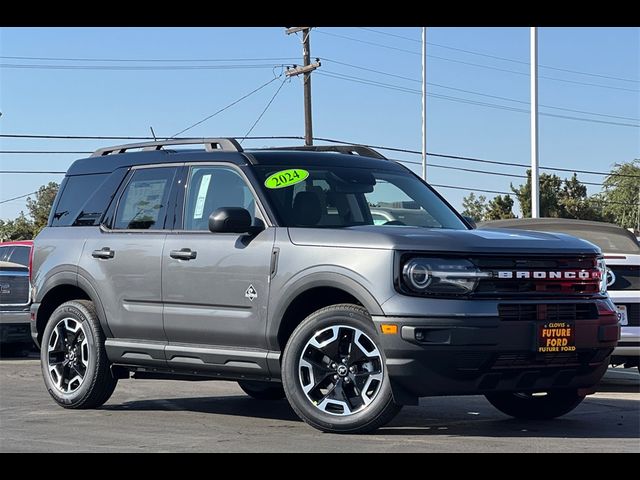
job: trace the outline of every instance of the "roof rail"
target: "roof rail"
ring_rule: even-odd
[[[374,158],[387,160],[387,158],[379,152],[370,147],[362,145],[320,145],[318,146],[314,145],[312,146],[303,146],[281,147],[266,148],[265,150],[273,149],[276,150],[293,150],[316,151],[321,151],[336,152],[345,154],[365,156]]]
[[[233,138],[196,138],[192,139],[173,139],[161,140],[150,142],[135,143],[120,145],[98,149],[90,157],[106,156],[110,154],[124,153],[129,150],[136,149],[142,149],[146,151],[153,150],[161,150],[163,147],[173,145],[197,145],[204,144],[206,151],[227,151],[242,152],[244,148]]]

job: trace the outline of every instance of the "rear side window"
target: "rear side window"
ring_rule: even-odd
[[[173,167],[161,167],[136,170],[133,174],[119,201],[115,218],[114,229],[145,230],[156,230],[164,228],[171,188],[173,184],[177,169]]]
[[[54,211],[51,217],[51,226],[57,227],[62,226],[71,226],[79,215],[84,205],[96,192],[100,186],[110,174],[101,174],[83,175],[67,177]]]

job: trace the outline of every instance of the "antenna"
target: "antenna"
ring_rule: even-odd
[[[154,139],[154,141],[157,141],[157,139],[154,131],[152,126],[150,126],[150,128],[152,135]]]

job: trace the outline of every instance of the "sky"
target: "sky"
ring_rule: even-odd
[[[304,135],[302,79],[281,76],[285,66],[301,63],[301,37],[285,34],[285,28],[4,28],[0,32],[0,134],[84,135],[95,136],[149,136],[151,125],[158,137],[173,135],[220,110],[262,86],[259,90],[182,134],[186,136],[244,136],[251,130],[253,136]],[[427,151],[509,163],[499,165],[428,156],[428,182],[462,188],[436,188],[458,209],[471,189],[506,191],[522,182],[526,169],[512,164],[530,164],[529,81],[529,28],[427,28]],[[540,124],[539,128],[540,166],[607,172],[615,163],[640,158],[640,28],[550,28],[538,29]],[[357,27],[316,27],[311,32],[311,55],[320,58],[322,66],[312,74],[313,136],[416,150],[421,150],[421,82],[420,28]],[[17,150],[58,151],[86,151],[126,142],[119,140],[69,140],[0,138],[0,170],[65,171],[81,154],[16,154],[3,152]],[[62,174],[0,174],[0,201],[29,193],[50,180],[61,181]],[[0,204],[0,218],[13,218],[26,207],[24,198]],[[390,157],[419,163],[420,155],[382,151]],[[293,144],[289,141],[246,141],[244,147]],[[600,185],[603,175],[578,174],[580,180]],[[502,175],[463,171],[458,168],[496,172]],[[588,185],[589,194],[600,191],[599,185]],[[409,165],[419,174],[420,165]],[[554,172],[564,178],[572,173]]]

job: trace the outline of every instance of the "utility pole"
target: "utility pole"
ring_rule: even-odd
[[[426,182],[426,27],[422,27],[422,177]]]
[[[312,27],[293,27],[285,29],[287,35],[294,33],[302,32],[303,38],[302,44],[303,46],[303,67],[294,66],[286,71],[287,77],[296,76],[303,73],[304,99],[305,135],[305,146],[313,146],[312,118],[311,85],[311,72],[321,66],[318,58],[312,65],[310,51],[310,32]]]
[[[540,207],[539,203],[540,199],[539,172],[538,133],[538,74],[537,34],[537,27],[530,27],[530,89],[531,141],[531,218],[540,218]]]

